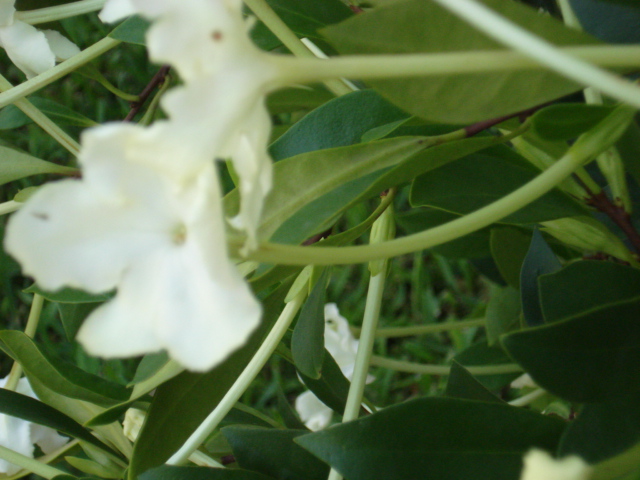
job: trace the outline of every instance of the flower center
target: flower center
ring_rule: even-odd
[[[181,245],[186,242],[187,234],[187,228],[183,223],[179,223],[181,224],[176,225],[171,232],[171,238],[172,242],[176,245]]]

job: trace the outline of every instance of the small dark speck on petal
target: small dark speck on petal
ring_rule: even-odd
[[[214,41],[221,41],[223,37],[222,31],[216,30],[212,32],[211,37]]]
[[[45,221],[48,220],[49,220],[49,215],[44,213],[33,212],[32,215],[37,218]]]

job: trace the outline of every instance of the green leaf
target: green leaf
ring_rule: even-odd
[[[89,127],[97,125],[96,122],[73,110],[50,99],[35,97],[30,97],[29,100],[33,105],[55,122],[60,125],[69,125],[83,127]],[[33,123],[33,120],[14,105],[9,105],[0,110],[0,130],[14,129],[26,125]]]
[[[326,405],[335,411],[341,413],[344,411],[350,383],[343,374],[340,368],[329,352],[325,351],[323,362],[321,369],[322,374],[319,379],[314,379],[299,372],[300,377],[306,386]]]
[[[41,425],[57,430],[63,434],[82,440],[114,456],[119,458],[118,453],[98,439],[87,430],[74,420],[63,413],[48,405],[30,397],[2,388],[0,391],[0,412],[7,415],[16,417],[36,424]]]
[[[241,467],[283,480],[326,480],[330,468],[294,442],[295,438],[308,433],[308,430],[281,430],[239,426],[237,427],[226,427],[221,430],[231,445],[236,459]]]
[[[522,455],[531,448],[535,447],[553,451],[564,427],[564,421],[500,403],[488,403],[457,399],[432,397],[413,400],[390,407],[361,419],[297,438],[297,442],[336,469],[349,480],[404,480],[409,479],[440,480],[445,479],[503,480],[518,478],[522,465]]]
[[[581,26],[586,31],[598,38],[611,43],[640,43],[640,33],[637,26],[640,21],[640,4],[635,0],[571,0],[570,4],[579,20]]]
[[[74,339],[79,329],[84,321],[95,309],[99,307],[103,303],[58,303],[57,305],[67,339],[70,341]]]
[[[239,469],[228,469],[201,467],[173,466],[165,465],[150,470],[139,476],[140,480],[268,480],[271,478],[258,473],[248,471]]]
[[[281,418],[285,425],[288,429],[303,430],[308,430],[304,423],[301,420],[299,416],[292,406],[291,406],[284,393],[280,383],[278,383],[277,394],[277,408]]]
[[[615,106],[597,105],[573,104],[557,104],[545,108],[535,113],[530,119],[533,132],[545,140],[554,141],[571,140],[594,127],[614,110]]]
[[[507,355],[503,349],[497,346],[489,346],[487,341],[482,341],[472,345],[461,352],[455,355],[453,359],[465,367],[474,366],[490,365],[509,364],[514,361]],[[496,391],[508,384],[520,375],[517,373],[510,373],[508,374],[485,375],[477,376],[477,380],[490,391]]]
[[[520,294],[517,290],[510,286],[504,288],[492,285],[490,296],[485,315],[486,319],[486,329],[489,346],[498,345],[500,336],[511,331],[519,329],[520,323],[521,305]]]
[[[302,308],[293,332],[291,343],[292,354],[296,368],[305,376],[315,379],[319,379],[321,375],[321,370],[325,353],[324,338],[325,321],[324,316],[324,306],[326,302],[326,288],[329,277],[329,269],[325,269],[316,282],[307,300]]]
[[[544,325],[544,318],[540,301],[540,297],[538,283],[538,279],[541,275],[555,272],[561,269],[561,265],[555,254],[548,245],[537,228],[535,229],[532,237],[530,246],[523,263],[520,278],[520,284],[523,314],[526,322],[529,326]]]
[[[512,227],[500,226],[491,229],[491,254],[502,276],[509,285],[518,290],[520,289],[520,277],[522,266],[531,242],[531,233],[518,228]]]
[[[410,116],[378,95],[374,90],[360,90],[339,97],[323,105],[307,115],[293,126],[283,135],[271,145],[269,151],[272,157],[276,161],[313,151],[352,145],[360,142],[362,136],[371,129],[399,120],[406,119]]]
[[[123,468],[119,468],[114,465],[110,465],[106,466],[92,460],[78,457],[69,456],[65,456],[65,461],[75,468],[86,474],[91,475],[98,479],[118,479],[122,478]]]
[[[451,370],[449,375],[445,394],[447,397],[488,402],[498,402],[502,403],[502,401],[486,388],[461,365],[455,361],[451,364]]]
[[[600,307],[604,305],[631,299],[637,296],[640,291],[640,273],[637,269],[616,263],[600,261],[581,261],[570,264],[557,272],[540,276],[538,281],[541,305],[545,320],[550,323],[558,321],[578,315]]]
[[[68,288],[63,288],[54,292],[44,291],[35,284],[34,284],[24,290],[27,293],[36,293],[48,300],[53,302],[74,304],[75,303],[97,303],[109,300],[115,296],[113,292],[101,294],[91,294],[78,289]]]
[[[623,453],[615,457],[595,465],[593,472],[590,478],[593,480],[638,480],[640,477],[640,443],[634,446]]]
[[[55,392],[68,397],[82,400],[103,406],[109,406],[125,400],[130,396],[126,388],[86,372],[72,364],[50,357],[37,346],[34,341],[23,333],[18,331],[5,330],[0,332],[0,348],[20,363],[27,374],[36,378],[46,386]]]
[[[429,206],[460,214],[466,214],[484,207],[510,193],[532,180],[540,173],[522,158],[490,155],[483,153],[476,153],[454,161],[421,175],[414,180],[411,190],[410,200],[413,206]],[[528,224],[570,216],[585,215],[585,209],[563,192],[554,189],[542,197],[503,219],[503,223]],[[501,150],[500,155],[507,153]]]
[[[281,89],[271,93],[267,96],[266,103],[268,109],[271,114],[294,112],[301,110],[312,110],[321,106],[334,98],[334,95],[327,91],[319,88],[301,87],[296,88],[292,87],[290,88]],[[303,119],[298,123],[304,122]]]
[[[146,45],[145,36],[146,32],[150,26],[150,22],[140,16],[134,15],[123,22],[114,29],[109,35],[111,38],[125,42],[141,45]]]
[[[169,357],[166,351],[160,351],[162,352],[152,353],[144,356],[138,365],[133,379],[129,385],[134,385],[149,379],[168,363]]]
[[[570,401],[594,403],[617,399],[640,391],[640,298],[630,300],[596,309],[563,321],[510,334],[502,338],[503,345],[507,351],[532,377],[537,384],[554,394]]]
[[[524,71],[443,75],[417,78],[386,80],[369,80],[370,84],[385,97],[408,112],[432,121],[456,124],[465,124],[518,112],[546,102],[580,89],[578,85],[556,74],[543,70],[526,70]],[[390,2],[371,11],[322,30],[330,43],[342,54],[368,54],[466,52],[494,50],[504,50],[503,46],[481,33],[437,3],[420,0]],[[565,27],[562,23],[547,15],[540,15],[537,11],[518,2],[499,0],[483,0],[486,5],[517,24],[557,45],[575,45],[596,44],[596,40],[584,33]]]
[[[290,282],[286,282],[263,301],[263,318],[261,324],[250,337],[245,345],[230,355],[226,361],[204,374],[184,372],[161,385],[156,391],[144,425],[136,442],[128,473],[130,479],[135,479],[143,472],[165,462],[187,439],[219,402],[243,370],[261,344],[282,311],[284,299],[290,286]]]
[[[637,407],[640,400],[640,396],[636,394],[615,401],[585,405],[578,413],[576,418],[570,423],[561,440],[558,452],[560,456],[571,455],[578,455],[590,464],[594,464],[603,461],[620,454],[640,441],[640,411]]]
[[[0,146],[0,185],[1,185],[23,178],[39,174],[51,174],[70,175],[78,172],[78,169],[66,167],[42,160],[27,154],[20,152],[8,147]]]

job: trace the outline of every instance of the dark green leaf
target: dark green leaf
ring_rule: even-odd
[[[261,474],[239,469],[228,469],[201,467],[173,466],[166,465],[149,470],[139,476],[140,480],[268,480],[271,478]]]
[[[529,249],[522,265],[520,280],[520,284],[523,314],[526,322],[529,326],[544,325],[544,318],[540,301],[540,296],[538,284],[538,279],[541,275],[555,272],[561,269],[561,264],[542,236],[538,229],[534,230]]]
[[[150,378],[162,368],[169,360],[168,354],[164,351],[150,354],[144,356],[138,365],[135,375],[130,385],[134,385]]]
[[[67,339],[71,341],[74,339],[80,327],[84,321],[95,309],[101,305],[100,303],[58,303],[57,305],[65,332]]]
[[[331,355],[325,351],[323,364],[321,370],[323,375],[318,379],[307,377],[300,372],[300,376],[305,385],[326,405],[337,412],[342,413],[345,407],[350,384]]]
[[[0,412],[7,415],[16,417],[36,424],[41,425],[57,430],[63,434],[82,440],[116,457],[120,457],[113,449],[102,442],[74,420],[63,413],[48,405],[27,396],[11,391],[4,389],[0,389]]]
[[[504,334],[518,329],[520,325],[520,315],[522,310],[519,291],[510,286],[504,288],[492,285],[490,298],[485,315],[486,319],[486,328],[488,341],[490,346],[498,344],[500,336]]]
[[[635,0],[570,0],[571,5],[583,29],[596,37],[610,43],[640,43],[640,34],[638,27],[640,20],[640,4]]]
[[[531,242],[531,233],[518,228],[517,227],[495,227],[491,229],[491,254],[502,276],[509,285],[518,290],[520,289],[520,278],[522,266]]]
[[[615,303],[637,297],[640,291],[640,273],[637,269],[616,263],[600,261],[580,261],[570,264],[557,272],[541,276],[538,280],[540,300],[544,317],[547,322],[554,322],[581,314],[610,303]]]
[[[296,441],[336,469],[349,480],[464,479],[511,480],[518,477],[522,466],[522,455],[532,447],[554,450],[564,427],[564,421],[506,405],[447,398],[422,398],[393,406],[353,422],[332,427],[327,430],[299,437]]]
[[[615,106],[597,105],[573,104],[557,104],[545,108],[535,113],[531,118],[531,124],[534,132],[543,139],[551,141],[569,140],[577,138],[578,136],[594,127],[614,110]]]
[[[129,478],[133,480],[141,473],[165,462],[187,439],[218,403],[243,370],[256,351],[282,311],[284,299],[290,287],[291,282],[285,282],[282,286],[263,301],[263,320],[259,327],[251,336],[245,345],[229,356],[227,360],[209,372],[202,374],[184,372],[160,386],[155,394],[144,425],[136,443],[128,472]],[[155,441],[162,437],[162,442]]]
[[[552,393],[565,399],[578,402],[602,402],[621,398],[640,391],[640,298],[602,307],[563,321],[510,334],[501,339],[508,352],[532,377],[537,384]]]
[[[288,88],[279,90],[270,94],[267,98],[266,102],[269,112],[273,114],[289,112],[293,112],[301,110],[312,110],[319,107],[334,98],[334,95],[325,90],[314,88]]]
[[[47,115],[52,120],[60,125],[70,125],[84,127],[89,127],[97,125],[96,122],[73,110],[50,99],[35,97],[30,97],[29,101],[43,113]],[[0,130],[13,129],[33,123],[33,120],[14,105],[9,105],[0,110]]]
[[[448,397],[489,402],[502,402],[496,396],[487,389],[461,365],[455,361],[451,364],[451,370],[448,379],[445,395]]]
[[[502,348],[495,346],[489,346],[486,341],[476,343],[454,356],[454,360],[466,367],[474,366],[506,364],[513,363],[513,360],[506,354]],[[503,387],[519,376],[517,372],[508,374],[482,375],[475,378],[490,391],[496,391]]]
[[[150,25],[150,22],[136,15],[129,18],[115,28],[109,35],[111,38],[125,42],[141,45],[145,45],[145,34]]]
[[[49,174],[70,175],[79,171],[74,168],[66,167],[42,160],[27,154],[19,152],[11,148],[0,146],[0,185],[1,185],[23,178],[39,174]]]
[[[413,114],[433,121],[454,124],[475,122],[521,111],[565,95],[579,89],[578,85],[544,69],[522,71],[444,75],[395,80],[373,80],[369,82],[377,91],[397,105]],[[502,45],[484,35],[437,3],[419,0],[392,2],[321,31],[341,54],[432,53],[483,50],[503,50]],[[483,0],[486,5],[531,32],[559,45],[594,44],[596,40],[583,33],[563,26],[561,22],[547,15],[540,15],[537,11],[518,2],[499,0]]]
[[[97,303],[106,301],[111,299],[115,295],[112,293],[98,294],[91,294],[80,290],[69,288],[63,288],[55,292],[48,292],[41,289],[35,284],[33,284],[24,291],[28,293],[37,293],[49,301],[61,303]]]
[[[324,308],[326,301],[326,288],[329,276],[329,270],[325,269],[315,284],[307,300],[302,308],[293,332],[291,343],[291,349],[296,368],[303,374],[314,379],[320,379],[325,350],[324,345],[324,331],[325,327]]]
[[[9,355],[20,363],[27,374],[36,378],[46,386],[55,392],[68,397],[82,400],[103,406],[109,406],[129,398],[129,391],[124,387],[84,371],[72,364],[54,358],[47,355],[35,344],[33,340],[20,331],[5,330],[0,332],[0,347]]]
[[[309,432],[306,430],[281,430],[250,427],[226,427],[221,431],[232,446],[235,457],[241,467],[283,480],[325,480],[329,472],[329,467],[292,441],[297,437]]]
[[[303,430],[308,430],[304,423],[301,420],[290,404],[286,397],[280,384],[278,384],[277,397],[277,403],[278,411],[285,425],[288,429]]]

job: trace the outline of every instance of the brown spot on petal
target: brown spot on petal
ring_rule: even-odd
[[[221,31],[217,30],[216,30],[211,33],[211,38],[215,41],[217,42],[222,40],[223,36],[223,34]]]
[[[45,221],[49,220],[49,215],[48,215],[44,213],[33,212],[32,215],[37,218]]]

